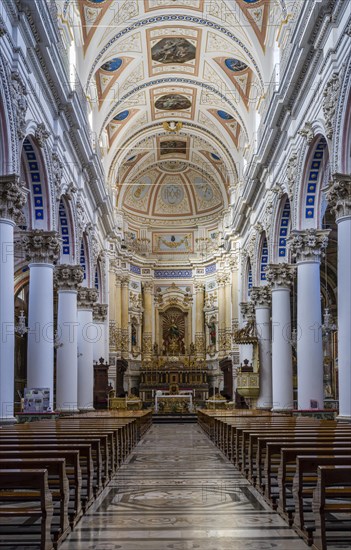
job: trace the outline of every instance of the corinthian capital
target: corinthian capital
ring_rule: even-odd
[[[83,268],[79,265],[62,264],[57,266],[56,267],[54,273],[54,283],[55,287],[59,290],[77,290],[83,281],[84,276],[84,272]]]
[[[266,275],[266,279],[269,285],[272,289],[285,288],[290,288],[293,282],[296,273],[296,269],[293,265],[285,263],[281,263],[277,264],[268,264],[265,271]]]
[[[93,309],[93,318],[94,322],[104,323],[107,318],[108,309],[108,305],[106,304],[94,304]]]
[[[300,231],[296,230],[292,231],[288,241],[288,245],[291,251],[293,259],[295,257],[297,262],[319,261],[323,255],[328,243],[328,236],[331,230],[321,230],[310,228],[309,229]]]
[[[265,307],[269,307],[271,303],[271,292],[269,287],[267,286],[261,286],[259,287],[252,287],[251,291],[250,296],[251,301],[254,303],[255,307],[259,307],[260,306]]]
[[[7,176],[0,176],[0,218],[11,220],[17,222],[21,216],[23,207],[27,200],[27,196],[28,192],[24,183],[19,181],[19,177],[16,175],[11,175]]]
[[[194,288],[196,293],[203,293],[205,287],[202,281],[195,281],[194,284]]]
[[[241,302],[240,305],[241,313],[244,318],[245,319],[249,321],[255,319],[255,307],[253,302],[249,301],[250,302]]]
[[[351,216],[351,175],[341,174],[337,173],[333,175],[333,179],[331,184],[327,192],[327,199],[329,204],[336,215],[336,220],[347,216]]]
[[[124,287],[129,287],[129,282],[130,280],[129,276],[122,276],[121,279],[121,286]]]
[[[41,263],[54,264],[59,260],[61,245],[57,232],[40,230],[37,229],[22,235],[22,245],[26,254],[26,259],[32,263]]]
[[[143,283],[143,288],[144,292],[152,293],[151,292],[153,291],[154,285],[153,281],[146,281],[144,282]]]
[[[77,302],[78,308],[83,309],[93,309],[94,305],[97,301],[98,295],[98,290],[95,288],[80,287],[78,291]]]

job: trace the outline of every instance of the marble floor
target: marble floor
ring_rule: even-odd
[[[259,550],[307,550],[307,546],[265,502],[246,480],[215,447],[195,424],[168,424],[153,426],[136,448],[110,484],[60,548],[60,550]]]

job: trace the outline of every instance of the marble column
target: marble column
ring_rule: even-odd
[[[257,403],[257,408],[267,409],[271,409],[272,405],[272,360],[271,337],[271,322],[270,317],[271,293],[268,286],[261,286],[259,287],[253,287],[251,291],[250,298],[255,306],[255,311],[256,327],[259,347],[260,367],[259,373],[260,375],[260,391]]]
[[[105,322],[107,318],[108,310],[108,304],[94,304],[93,309],[93,320],[97,329],[96,332],[96,339],[93,344],[93,361],[98,362],[102,357],[108,363],[108,356],[106,356],[105,347]]]
[[[232,310],[231,312],[232,306],[231,302],[232,300],[232,292],[231,288],[232,284],[232,279],[231,274],[228,273],[225,279],[225,287],[224,291],[225,299],[225,351],[227,356],[229,356],[231,349],[231,338],[232,326],[231,328]]]
[[[54,394],[54,322],[53,299],[53,279],[54,265],[59,259],[61,247],[57,233],[52,231],[34,230],[22,236],[22,242],[30,268],[29,281],[28,334],[27,369],[27,388],[50,388],[50,407],[53,408]]]
[[[93,346],[97,336],[96,328],[93,322],[93,309],[98,297],[98,289],[82,287],[78,291],[78,381],[78,408],[82,411],[94,410],[93,403],[94,374],[93,361]]]
[[[338,356],[339,400],[339,420],[351,420],[351,290],[351,248],[350,244],[351,236],[351,175],[334,174],[332,184],[328,191],[327,196],[328,201],[336,215],[336,221],[338,228],[338,262],[337,266],[338,288]]]
[[[128,359],[129,355],[129,282],[130,280],[128,276],[121,277],[121,350],[123,358]]]
[[[109,348],[112,352],[116,352],[116,310],[117,306],[116,299],[116,274],[114,268],[113,261],[110,265],[109,278],[109,299],[108,301],[110,306],[109,313],[109,324],[110,336],[109,340],[110,344]]]
[[[0,247],[1,252],[0,263],[0,325],[1,329],[0,350],[0,423],[14,422],[14,347],[15,343],[14,334],[14,228],[21,215],[21,210],[27,199],[27,191],[16,175],[0,176]]]
[[[238,251],[234,251],[230,261],[231,273],[232,278],[231,287],[231,333],[233,334],[239,327],[239,255]],[[240,364],[240,347],[232,341],[232,336],[230,340],[232,346],[231,351],[233,370],[233,399],[235,397],[237,386],[237,370]]]
[[[290,291],[296,268],[289,264],[281,263],[279,264],[269,264],[266,269],[266,279],[271,288],[272,296],[272,391],[273,411],[278,411],[293,408],[293,371],[292,358],[291,335],[291,316]]]
[[[83,268],[78,265],[69,265],[63,264],[55,267],[54,278],[54,282],[58,292],[57,332],[60,346],[57,348],[56,363],[56,409],[62,411],[78,412],[78,361],[77,354],[78,332],[77,307],[77,294],[79,286],[82,284],[84,276]]]
[[[298,392],[298,409],[310,409],[312,400],[320,410],[324,408],[323,369],[323,356],[321,326],[322,322],[321,311],[320,260],[328,241],[328,230],[307,229],[302,231],[293,231],[289,239],[289,245],[293,258],[296,258],[297,269],[297,358]]]
[[[144,309],[143,318],[143,356],[144,360],[151,360],[152,352],[152,303],[153,281],[145,281],[143,284],[143,305]]]
[[[203,360],[205,357],[205,345],[204,322],[204,284],[200,281],[195,281],[194,287],[195,291],[195,344],[196,356],[197,360]]]

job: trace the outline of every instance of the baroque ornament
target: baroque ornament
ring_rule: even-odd
[[[56,266],[54,273],[54,283],[55,287],[59,290],[77,290],[82,283],[84,278],[84,272],[83,268],[79,265],[63,264]]]
[[[286,171],[287,184],[288,192],[289,196],[292,197],[294,193],[295,184],[296,180],[297,167],[298,157],[297,153],[292,153],[288,161]]]
[[[96,288],[80,287],[78,291],[77,302],[78,308],[83,309],[93,309],[94,305],[97,301],[98,297],[98,291]]]
[[[50,134],[50,133],[46,128],[44,123],[39,123],[36,128],[35,133],[35,138],[37,142],[40,147],[44,147],[45,141],[49,138]]]
[[[323,93],[323,105],[322,103],[324,118],[325,116],[326,134],[327,138],[331,139],[333,135],[335,114],[338,100],[338,96],[339,92],[340,84],[339,74],[335,72],[332,75],[326,86]]]
[[[26,85],[24,83],[20,75],[17,71],[13,71],[11,74],[12,99],[16,116],[17,129],[18,137],[21,140],[25,138],[26,134],[26,115],[28,106]]]
[[[309,146],[312,142],[314,138],[314,131],[311,122],[307,121],[302,129],[298,131],[298,134],[305,138],[307,142],[307,143]]]
[[[296,267],[290,264],[284,263],[280,263],[278,264],[268,264],[265,271],[266,275],[266,279],[269,285],[272,289],[283,288],[290,288],[293,282],[294,278],[296,274]]]
[[[255,307],[253,302],[249,301],[250,302],[241,302],[240,305],[241,313],[244,319],[248,320],[249,321],[253,319],[255,319]]]
[[[32,263],[41,263],[56,264],[60,256],[61,248],[61,243],[56,231],[47,231],[35,229],[33,231],[23,234],[21,238],[21,243],[26,255],[26,259]]]
[[[59,157],[56,153],[52,153],[52,169],[53,179],[56,191],[59,197],[61,190],[62,181],[63,173],[63,165]]]
[[[252,287],[250,294],[250,298],[256,307],[260,306],[265,307],[269,307],[271,303],[271,291],[269,287],[267,286],[262,286],[258,287]]]
[[[28,191],[25,187],[25,183],[21,182],[16,174],[11,176],[0,176],[0,218],[12,220],[18,222],[22,214],[22,209],[26,202]]]
[[[337,173],[333,175],[333,179],[331,184],[327,192],[327,200],[335,214],[337,219],[347,216],[351,216],[351,176]]]
[[[107,317],[108,309],[108,305],[106,304],[94,304],[93,309],[93,318],[94,322],[97,322],[102,323],[106,321]]]
[[[320,230],[312,228],[300,231],[297,230],[293,230],[288,240],[288,244],[293,258],[295,258],[297,262],[308,261],[319,261],[322,256],[328,244],[328,236],[331,230]]]

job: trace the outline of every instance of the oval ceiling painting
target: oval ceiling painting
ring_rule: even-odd
[[[119,113],[114,117],[113,116],[113,120],[117,121],[121,121],[125,120],[128,116],[129,115],[129,111],[127,110],[125,110]]]
[[[228,69],[234,72],[238,72],[247,69],[248,66],[243,62],[235,58],[229,58],[225,60],[225,64]]]
[[[151,52],[152,60],[164,64],[175,64],[184,63],[196,58],[196,49],[194,45],[186,39],[174,37],[176,38],[163,38],[152,47]]]
[[[228,113],[222,110],[218,110],[217,112],[218,116],[224,120],[232,120],[234,117]]]
[[[189,99],[183,95],[177,94],[168,94],[163,96],[162,96],[156,100],[155,104],[155,108],[161,110],[180,110],[187,109],[191,107],[191,103]]]
[[[119,69],[122,64],[122,59],[118,58],[114,58],[104,63],[101,67],[101,69],[109,72],[113,72]]]

